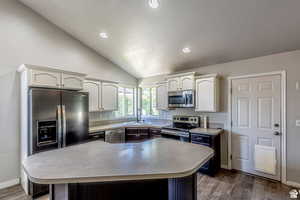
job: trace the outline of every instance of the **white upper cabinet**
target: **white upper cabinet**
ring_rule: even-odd
[[[102,109],[105,111],[113,111],[118,110],[118,88],[117,84],[111,83],[107,83],[103,82],[102,85]]]
[[[111,111],[118,110],[118,85],[115,83],[103,82],[99,80],[93,79],[88,79],[84,81],[83,91],[90,93],[89,94],[89,111],[91,112],[104,111]]]
[[[156,99],[157,103],[156,108],[158,110],[167,110],[168,108],[168,90],[167,83],[158,83],[157,87],[156,88],[156,96],[157,94]]]
[[[194,76],[192,75],[188,76],[186,76],[180,77],[180,81],[181,87],[180,85],[180,90],[193,90],[194,88]]]
[[[85,80],[84,82],[83,89],[84,91],[89,93],[89,111],[91,112],[100,111],[102,106],[101,101],[101,82],[99,81],[89,80]]]
[[[169,79],[168,80],[168,91],[176,91],[180,90],[179,83],[180,83],[180,79],[178,78],[171,78]]]
[[[62,88],[65,89],[70,89],[79,90],[83,89],[83,87],[84,77],[71,74],[63,73],[62,74]]]
[[[66,71],[52,68],[29,65],[22,65],[18,70],[19,72],[23,72],[27,74],[28,84],[28,86],[33,87],[55,88],[60,89],[78,90],[82,90],[83,88],[83,82],[86,75],[81,73],[73,72]]]
[[[219,93],[218,95],[219,89],[219,80],[217,76],[215,75],[216,76],[208,77],[199,77],[196,81],[196,106],[195,111],[204,112],[218,112],[219,108]]]
[[[61,73],[55,72],[45,71],[29,69],[29,85],[32,86],[41,87],[60,88],[61,86]]]
[[[188,90],[194,90],[194,72],[191,73],[179,74],[169,76],[167,80],[168,87],[168,91],[171,92],[175,91]]]

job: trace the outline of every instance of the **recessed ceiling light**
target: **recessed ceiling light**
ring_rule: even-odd
[[[101,32],[99,35],[101,38],[106,39],[108,38],[108,34],[105,32]]]
[[[148,0],[149,5],[152,9],[153,7],[154,9],[159,7],[159,0]]]
[[[187,54],[191,52],[191,49],[188,47],[186,47],[182,49],[182,52]]]

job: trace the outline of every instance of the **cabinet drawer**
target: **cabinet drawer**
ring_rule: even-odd
[[[161,135],[161,129],[155,129],[151,128],[149,131],[149,133],[151,136],[156,135]]]
[[[149,133],[149,129],[147,128],[140,128],[138,131],[140,135],[147,135],[148,137]]]
[[[211,147],[211,145],[207,143],[205,143],[194,141],[192,139],[191,143],[196,144],[202,145],[206,146]]]
[[[194,142],[204,144],[207,146],[211,146],[211,137],[209,136],[194,134],[192,134],[191,137],[191,141]]]

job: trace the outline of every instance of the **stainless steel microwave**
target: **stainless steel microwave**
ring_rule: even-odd
[[[194,107],[195,97],[194,93],[195,94],[194,90],[186,90],[184,91],[169,92],[168,95],[168,107],[171,108],[190,108]]]

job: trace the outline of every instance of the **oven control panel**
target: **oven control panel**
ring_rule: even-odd
[[[198,124],[200,121],[200,117],[198,116],[173,116],[173,122],[188,123]]]

